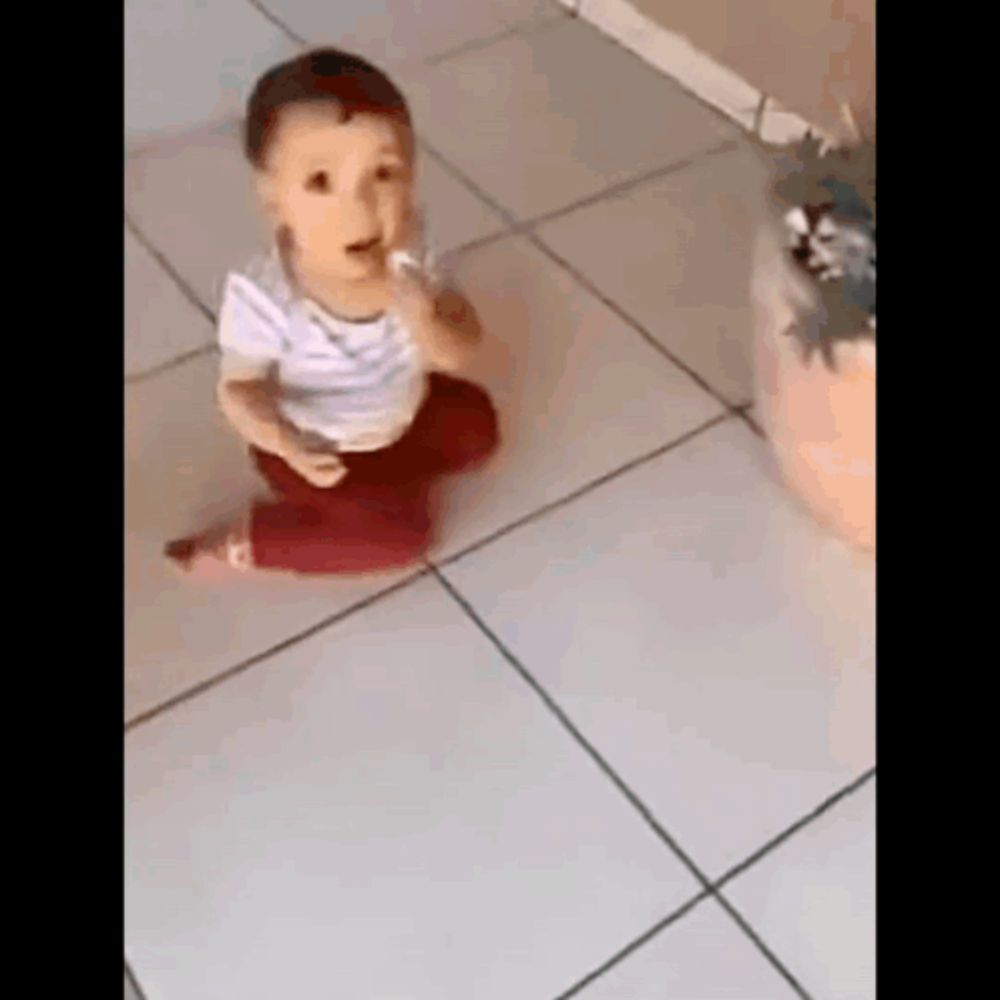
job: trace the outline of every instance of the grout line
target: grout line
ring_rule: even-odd
[[[763,429],[753,416],[750,411],[752,404],[742,407],[737,411],[738,415],[754,434],[760,438],[766,440],[766,435]]]
[[[588,740],[555,700],[493,631],[468,601],[438,568],[433,567],[432,572],[442,586],[500,654],[531,688],[563,727],[626,799],[650,828],[672,851],[701,885],[703,893],[713,895],[723,907],[802,1000],[812,1000],[795,978],[731,904],[719,893],[701,870],[664,828],[652,812]]]
[[[459,56],[487,48],[498,42],[502,41],[511,36],[518,34],[518,26],[509,26],[493,34],[470,40],[443,51],[427,57],[423,61],[427,67],[434,67]]]
[[[455,260],[459,257],[510,237],[520,236],[520,232],[517,228],[513,228],[508,226],[490,233],[484,236],[477,237],[448,250],[444,251],[441,255],[442,259]]]
[[[613,183],[607,187],[556,208],[521,221],[509,211],[504,209],[474,183],[457,167],[425,140],[421,140],[421,146],[445,169],[458,181],[495,211],[509,221],[507,227],[469,241],[449,251],[450,255],[493,242],[506,236],[523,235],[537,227],[581,209],[628,192],[647,183],[682,171],[696,165],[702,159],[721,155],[740,149],[740,143],[735,140],[727,140],[683,159],[662,165]]]
[[[655,168],[613,184],[595,193],[523,221],[516,221],[512,224],[466,242],[444,252],[443,257],[454,257],[476,250],[505,238],[525,235],[535,228],[582,208],[598,204],[605,199],[615,197],[647,183],[686,169],[695,165],[702,157],[712,157],[737,150],[740,144],[734,140],[728,140],[718,145],[688,158]],[[482,198],[482,193],[476,190],[475,195]]]
[[[403,579],[365,598],[305,629],[285,639],[271,647],[193,686],[127,721],[123,730],[127,733],[236,676],[336,624],[357,612],[371,606],[394,593],[407,587],[428,575],[429,569],[420,569]]]
[[[702,890],[666,917],[661,920],[574,984],[567,990],[559,994],[554,1000],[566,1000],[577,995],[588,986],[683,916],[710,895],[709,890]]]
[[[742,915],[721,893],[713,892],[712,896],[737,924],[770,962],[775,969],[779,973],[802,1000],[812,1000],[810,995],[796,978],[776,956]]]
[[[300,36],[261,3],[257,0],[248,0],[248,3],[273,25],[283,32],[292,41],[302,46],[308,46],[308,41]]]
[[[455,180],[480,199],[506,222],[509,227],[514,228],[519,224],[519,220],[507,209],[490,196],[466,174],[425,139],[418,137],[417,142],[418,146]]]
[[[124,963],[125,978],[126,976],[132,989],[135,994],[137,1000],[146,1000],[146,996],[139,983],[137,978],[127,960]]]
[[[703,159],[720,155],[737,150],[740,144],[735,140],[726,140],[717,145],[665,166],[660,166],[613,184],[595,194],[586,196],[559,208],[547,212],[519,224],[520,229],[531,229],[567,215],[577,210],[626,193],[649,182],[687,169]]]
[[[214,327],[216,323],[216,316],[200,299],[183,277],[179,274],[162,252],[154,246],[126,211],[124,218],[126,228],[151,255],[177,286],[184,295]]]
[[[724,884],[756,863],[790,837],[861,787],[876,773],[874,767],[857,779],[850,783],[825,801],[818,807],[795,822],[783,832],[743,860],[714,882],[709,890],[704,890],[693,897],[676,911],[655,925],[577,983],[554,1000],[567,1000],[591,982],[598,978],[710,895],[716,895]]]
[[[163,131],[146,135],[146,133],[133,140],[131,146],[126,137],[125,163],[146,159],[151,154],[157,154],[199,136],[210,136],[241,122],[242,118],[230,112],[198,123],[192,128],[188,126],[175,126]]]
[[[874,766],[859,777],[829,797],[813,810],[802,817],[730,869],[713,883],[713,887],[716,891],[740,875],[797,833],[827,812],[840,802],[867,784],[877,774]]]
[[[558,254],[534,232],[530,232],[526,235],[532,243],[554,262],[561,267],[583,287],[602,302],[623,321],[643,337],[650,346],[676,366],[730,413],[737,412],[738,408],[718,392],[702,377],[667,348],[638,321],[629,314],[585,275]]]
[[[469,545],[457,553],[431,564],[439,568],[451,565],[463,558],[489,545],[510,533],[558,509],[637,468],[642,466],[683,445],[716,426],[732,418],[733,414],[727,412],[718,415],[678,437],[588,482],[560,498],[542,506]]]
[[[588,740],[554,699],[492,630],[470,603],[440,569],[433,567],[431,571],[442,586],[506,661],[532,689],[556,719],[621,793],[658,837],[669,846],[706,892],[711,891],[711,882],[660,823],[649,809]]]
[[[217,353],[219,347],[214,343],[210,343],[203,346],[184,353],[152,367],[125,377],[124,384],[128,386],[139,384],[167,371],[171,370],[197,358],[213,353]]]
[[[761,130],[768,101],[768,96],[762,93],[756,110],[752,126],[752,134],[759,138],[761,135]]]

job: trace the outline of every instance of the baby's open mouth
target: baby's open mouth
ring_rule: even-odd
[[[368,240],[356,242],[351,244],[346,247],[347,254],[358,255],[363,255],[371,253],[381,248],[381,237],[375,237]]]

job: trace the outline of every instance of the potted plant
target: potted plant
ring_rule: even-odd
[[[757,241],[753,270],[754,342],[758,412],[785,481],[818,518],[856,546],[872,551],[875,544],[875,140],[856,133],[852,142],[838,144],[812,136],[775,152],[766,216]]]

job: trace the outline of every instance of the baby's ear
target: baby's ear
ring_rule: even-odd
[[[270,174],[260,171],[255,174],[255,183],[258,200],[262,210],[270,223],[275,226],[281,222],[277,194],[274,182]]]
[[[404,224],[406,235],[406,241],[409,248],[420,252],[424,250],[425,228],[425,213],[423,207],[414,197],[408,200],[404,214]]]

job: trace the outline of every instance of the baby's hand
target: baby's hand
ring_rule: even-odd
[[[394,255],[392,264],[393,276],[393,290],[396,307],[403,316],[419,322],[433,317],[435,313],[436,298],[433,283],[414,258],[403,254]]]
[[[312,450],[305,447],[298,447],[285,456],[285,461],[310,484],[319,488],[331,488],[339,483],[347,474],[347,469],[339,457],[330,452]]]

